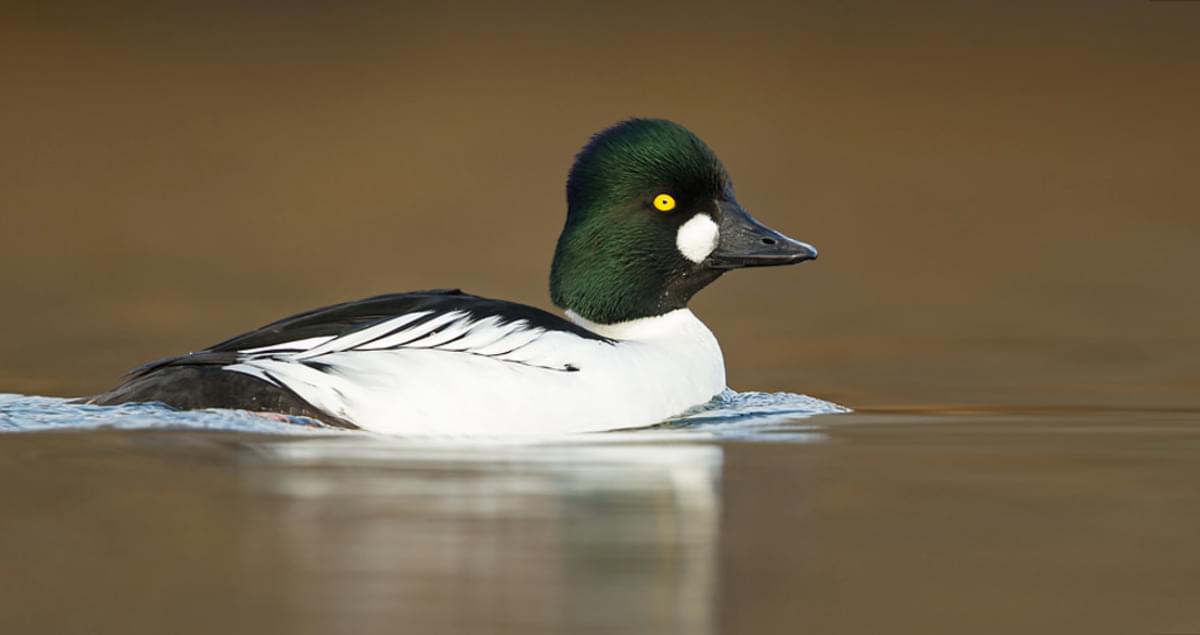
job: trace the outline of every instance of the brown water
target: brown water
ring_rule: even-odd
[[[203,346],[293,311],[377,292],[447,286],[545,306],[545,274],[563,210],[562,182],[572,154],[591,132],[631,114],[672,117],[698,131],[726,161],[744,203],[761,219],[822,249],[821,260],[794,269],[735,273],[702,294],[693,307],[721,339],[734,388],[812,393],[859,411],[739,431],[671,430],[538,445],[463,446],[356,437],[189,431],[86,431],[0,435],[0,632],[251,632],[1200,633],[1200,333],[1200,249],[1200,2],[986,3],[842,3],[822,9],[729,5],[411,9],[359,3],[245,9],[231,6],[8,5],[0,14],[0,298],[0,392],[74,396],[101,390],[138,362]]]

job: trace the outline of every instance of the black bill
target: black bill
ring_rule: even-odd
[[[817,258],[818,252],[814,247],[786,236],[762,224],[755,219],[735,201],[721,201],[719,205],[721,216],[718,245],[705,261],[708,266],[718,269],[730,269],[744,267],[789,265]]]

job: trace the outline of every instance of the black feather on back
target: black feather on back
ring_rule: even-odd
[[[430,312],[416,321],[406,324],[405,328],[411,328],[448,312],[461,311],[477,319],[492,317],[499,318],[502,324],[523,320],[531,327],[552,331],[567,332],[582,338],[606,342],[610,340],[558,316],[534,307],[501,300],[489,299],[465,293],[458,289],[437,289],[431,290],[382,295],[315,309],[285,318],[226,340],[200,351],[156,361],[131,371],[130,376],[136,378],[169,366],[192,365],[229,365],[237,362],[239,351],[269,346],[316,337],[341,336],[402,315],[426,311]]]

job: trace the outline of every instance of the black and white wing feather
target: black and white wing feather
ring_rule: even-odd
[[[384,384],[398,384],[396,375],[421,373],[428,357],[389,355],[384,353],[438,352],[444,356],[463,356],[547,372],[566,373],[578,371],[581,363],[560,346],[539,345],[549,332],[596,344],[612,343],[605,338],[557,316],[533,307],[470,295],[457,290],[434,290],[379,296],[307,311],[227,340],[201,351],[158,361],[134,370],[124,385],[94,399],[93,403],[117,403],[127,401],[161,401],[180,408],[226,407],[305,414],[342,424],[350,424],[353,394],[373,378]]]

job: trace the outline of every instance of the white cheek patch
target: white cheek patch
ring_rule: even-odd
[[[697,214],[681,226],[677,233],[676,244],[678,249],[683,256],[694,263],[700,263],[711,254],[718,244],[719,234],[719,227],[708,214]]]

